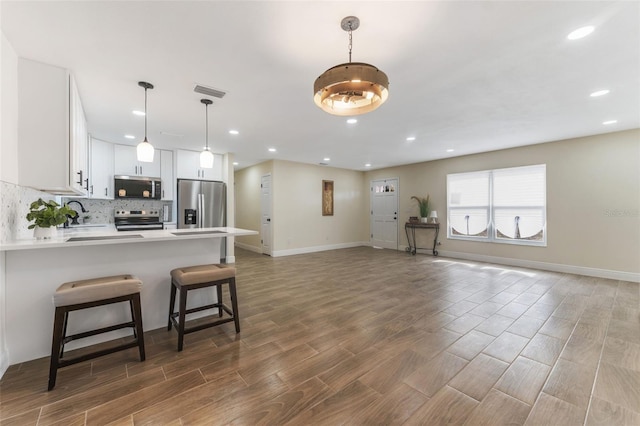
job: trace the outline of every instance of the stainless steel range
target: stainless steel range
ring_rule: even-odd
[[[115,226],[118,231],[132,231],[155,230],[163,230],[163,224],[160,219],[160,210],[133,210],[129,211],[123,210],[115,210]]]

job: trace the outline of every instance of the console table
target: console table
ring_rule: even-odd
[[[416,244],[416,229],[435,229],[435,234],[433,242],[433,248],[420,248],[422,249],[431,250],[434,256],[438,256],[438,252],[436,249],[439,231],[440,224],[438,223],[405,222],[405,230],[409,246],[407,251],[415,255],[418,248]]]

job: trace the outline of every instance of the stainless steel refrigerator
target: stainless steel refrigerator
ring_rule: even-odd
[[[226,186],[225,182],[177,179],[177,207],[178,211],[177,226],[180,229],[190,229],[216,227],[222,227],[226,226]],[[221,260],[226,259],[226,238],[220,238],[220,256]]]

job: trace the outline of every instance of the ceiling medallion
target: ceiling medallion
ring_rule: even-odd
[[[388,78],[386,74],[374,66],[366,63],[356,62],[351,62],[352,46],[352,34],[359,26],[359,19],[354,16],[347,16],[341,22],[341,28],[349,33],[349,62],[337,65],[327,70],[316,79],[314,86],[314,101],[316,105],[326,112],[334,115],[349,116],[364,114],[375,110],[388,99]]]

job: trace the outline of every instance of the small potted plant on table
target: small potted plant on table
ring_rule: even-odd
[[[28,229],[34,229],[34,237],[38,239],[45,239],[50,238],[54,235],[55,227],[66,222],[68,217],[75,217],[77,212],[65,205],[61,206],[53,200],[45,201],[40,197],[38,200],[31,203],[29,212],[26,217],[28,221],[34,221],[34,223],[28,226]]]
[[[423,198],[423,197],[412,196],[411,199],[415,199],[417,201],[420,213],[420,217],[421,217],[420,221],[423,223],[427,223],[428,222],[429,212],[429,195],[427,195],[427,196]]]

